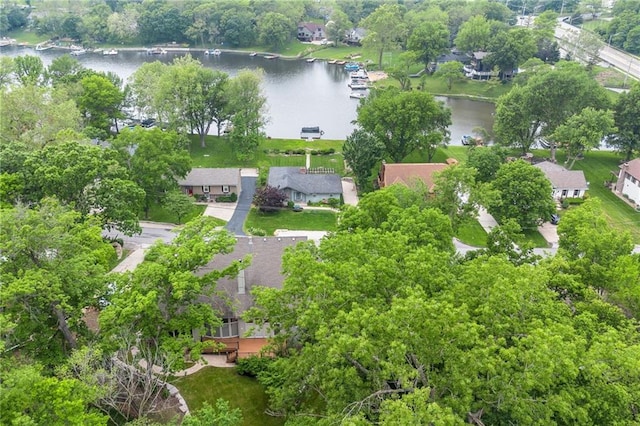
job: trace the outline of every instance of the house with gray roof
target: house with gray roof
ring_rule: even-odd
[[[241,177],[239,168],[193,168],[184,179],[178,179],[178,184],[184,193],[195,196],[199,196],[208,200],[214,197],[222,195],[239,194],[241,190]]]
[[[241,317],[243,313],[254,305],[253,289],[258,286],[281,289],[285,276],[282,271],[282,258],[286,249],[308,239],[304,237],[236,237],[237,241],[231,253],[217,255],[206,265],[198,271],[199,275],[228,267],[234,261],[246,262],[248,265],[238,273],[237,277],[223,277],[216,282],[216,294],[212,296],[201,296],[219,312],[223,322],[222,326],[214,329],[208,329],[203,335],[195,337],[203,340],[212,339],[227,346],[222,352],[227,353],[229,361],[255,354],[266,344],[269,336],[266,329],[257,327],[253,324],[245,322]]]
[[[342,194],[342,184],[340,176],[327,169],[319,168],[295,167],[271,167],[269,170],[268,185],[278,188],[286,193],[290,201],[297,203],[318,202],[332,198],[340,198]]]
[[[553,191],[552,195],[554,199],[559,200],[566,198],[583,198],[589,186],[582,170],[568,170],[557,164],[548,161],[544,161],[533,165],[542,171],[551,183]]]

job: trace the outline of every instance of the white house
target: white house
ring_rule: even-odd
[[[583,171],[579,170],[568,170],[561,166],[547,161],[539,163],[533,165],[540,169],[551,183],[553,191],[552,195],[554,199],[559,200],[566,198],[583,198],[589,187],[585,177]]]
[[[623,163],[620,168],[616,185],[616,191],[626,196],[630,200],[636,203],[636,205],[640,205],[640,157],[631,161]]]

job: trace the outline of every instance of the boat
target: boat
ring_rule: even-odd
[[[205,50],[204,54],[206,55],[219,56],[221,55],[222,51],[218,49],[215,49],[211,50]]]
[[[257,56],[257,52],[252,52],[248,55],[251,57],[253,57]]]
[[[469,146],[467,145],[475,144],[475,142],[476,142],[474,137],[469,135],[463,135],[461,139],[461,140],[462,145]]]
[[[317,126],[313,127],[302,127],[301,132],[301,139],[320,139],[324,132]]]
[[[267,59],[272,60],[278,58],[278,56],[276,55],[265,55],[264,58]]]
[[[54,46],[53,45],[48,43],[49,42],[45,42],[43,43],[37,44],[35,48],[36,51],[42,51],[50,49]]]
[[[350,77],[353,79],[369,80],[368,74],[367,73],[365,69],[360,69],[357,71],[350,72]]]
[[[83,55],[87,53],[87,50],[85,49],[78,49],[70,52],[70,55],[75,56],[79,56]]]
[[[352,89],[353,90],[365,90],[369,88],[369,87],[368,83],[364,82],[353,81],[350,83],[348,83],[348,87]]]
[[[156,55],[165,54],[167,53],[166,50],[158,47],[154,47],[156,48],[148,49],[147,49],[146,53],[149,55]]]
[[[366,96],[368,95],[364,92],[351,92],[349,96],[351,98],[360,99],[368,97]]]
[[[337,60],[329,60],[328,63],[331,64],[336,64],[337,62]]]
[[[310,58],[306,59],[307,64],[308,63],[312,63],[315,62],[315,58]]]
[[[346,63],[346,61],[336,61],[335,63],[338,65],[345,65]]]
[[[105,50],[103,51],[103,55],[110,56],[118,55],[119,52],[115,49],[108,49],[110,50]]]
[[[350,63],[345,64],[344,68],[348,71],[358,71],[360,68],[359,64],[352,62],[348,62]]]
[[[12,45],[16,43],[16,40],[14,39],[9,38],[5,37],[2,37],[0,40],[0,47],[3,47]]]

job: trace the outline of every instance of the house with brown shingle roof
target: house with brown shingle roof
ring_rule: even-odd
[[[622,194],[632,201],[636,203],[636,205],[640,205],[640,158],[637,158],[631,161],[623,163],[620,167],[616,184],[616,191]]]
[[[318,41],[322,40],[326,38],[326,31],[324,25],[310,22],[302,22],[298,24],[297,31],[297,38],[301,41]]]
[[[433,190],[434,180],[434,173],[441,171],[450,165],[458,162],[454,159],[450,159],[445,163],[387,163],[383,162],[378,177],[378,187],[383,188],[395,184],[402,184],[408,186],[414,185],[416,181],[424,183],[429,190]]]
[[[222,352],[227,353],[227,359],[232,362],[237,358],[242,358],[259,353],[261,348],[267,344],[268,332],[244,321],[241,317],[244,312],[253,306],[254,298],[251,293],[252,289],[258,286],[281,289],[285,277],[282,271],[282,257],[286,249],[307,240],[307,237],[254,237],[236,237],[237,241],[232,253],[216,255],[211,262],[200,269],[199,274],[204,274],[225,268],[235,261],[244,261],[245,257],[250,256],[250,261],[247,267],[240,271],[236,277],[218,279],[216,286],[217,295],[206,299],[221,315],[223,322],[221,327],[207,330],[203,336],[195,336],[204,340],[214,340],[227,346]],[[251,329],[251,337],[246,336]]]
[[[542,171],[550,182],[552,186],[553,191],[552,195],[554,199],[559,200],[566,198],[583,198],[589,187],[584,174],[582,170],[568,170],[557,164],[548,161],[544,161],[533,165]]]

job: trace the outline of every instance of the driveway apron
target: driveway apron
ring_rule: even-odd
[[[235,235],[241,236],[245,235],[242,228],[251,207],[252,201],[255,193],[257,177],[243,177],[241,179],[241,185],[242,189],[238,199],[237,205],[235,211],[225,227],[230,232]]]

